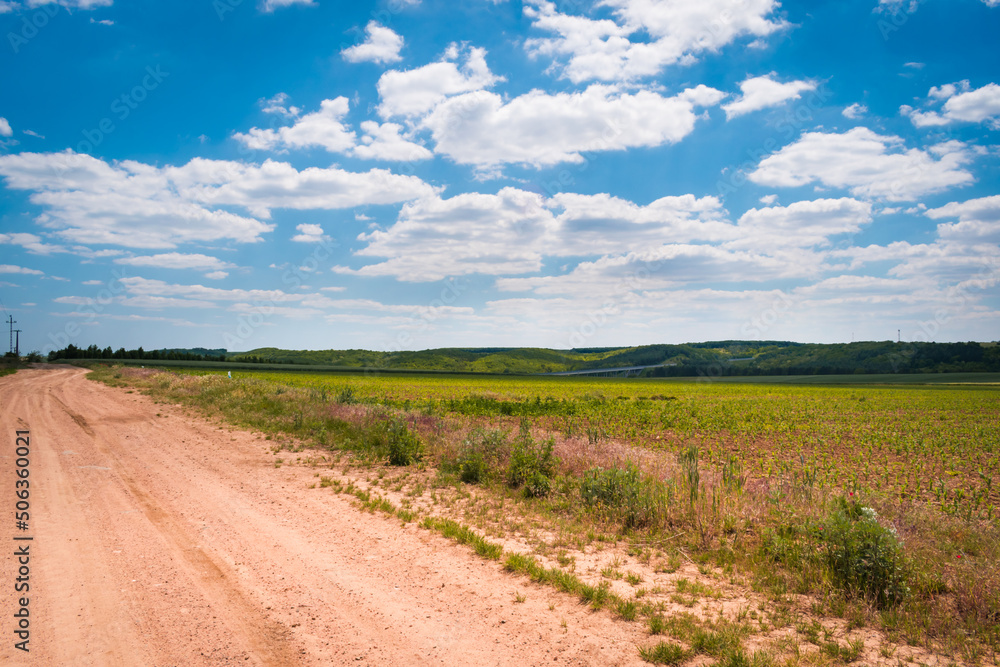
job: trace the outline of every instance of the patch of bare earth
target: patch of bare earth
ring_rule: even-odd
[[[347,496],[306,487],[315,481],[312,468],[274,467],[272,454],[261,436],[221,426],[141,396],[87,381],[83,369],[24,370],[0,380],[0,430],[4,443],[0,465],[0,488],[14,489],[14,432],[27,427],[31,438],[31,651],[26,654],[13,647],[13,595],[5,592],[0,665],[409,665],[642,664],[635,647],[646,640],[642,627],[590,611],[551,589],[533,586],[430,531],[358,510]],[[0,558],[0,579],[8,592],[17,574],[13,557]],[[526,591],[524,603],[514,602],[513,590]],[[11,542],[13,526],[4,527]]]

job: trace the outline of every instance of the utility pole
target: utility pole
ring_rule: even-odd
[[[13,352],[14,348],[14,335],[13,324],[17,322],[13,320],[12,315],[8,315],[8,321],[10,329],[10,351]]]
[[[19,357],[19,333],[23,330],[14,330],[15,336],[15,345],[14,347],[15,355]]]

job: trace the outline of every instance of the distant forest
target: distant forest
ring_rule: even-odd
[[[223,349],[187,349],[133,350],[72,346],[49,353],[48,361],[89,359],[94,360],[202,361],[300,365],[397,370],[413,370],[515,374],[535,374],[645,366],[641,372],[644,377],[694,377],[972,372],[1000,372],[1000,344],[972,342],[960,343],[898,343],[890,341],[841,344],[807,344],[779,341],[718,341],[675,345],[654,345],[620,348],[590,348],[563,350],[536,348],[446,348],[418,351],[383,352],[363,350],[284,350],[276,348],[262,348],[235,354]]]
[[[95,345],[91,345],[86,348],[79,348],[71,344],[64,349],[52,351],[48,355],[48,361],[88,359],[86,360],[159,360],[182,361],[226,361],[227,350],[223,349],[209,350],[203,348],[187,349],[166,349],[145,351],[142,347],[132,350],[119,349],[115,351],[109,346],[102,349]]]

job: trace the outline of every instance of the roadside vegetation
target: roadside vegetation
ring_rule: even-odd
[[[591,607],[646,626],[651,639],[638,650],[653,664],[711,663],[736,667],[823,665],[863,662],[896,665],[931,662],[934,654],[957,664],[994,664],[1000,640],[1000,492],[993,483],[1000,471],[1000,390],[986,387],[817,387],[607,380],[395,377],[257,373],[229,379],[223,374],[100,366],[91,376],[112,385],[140,388],[157,400],[190,405],[238,426],[260,430],[272,442],[277,464],[317,467],[315,488],[353,494],[361,507],[439,532],[532,581],[566,592]]]

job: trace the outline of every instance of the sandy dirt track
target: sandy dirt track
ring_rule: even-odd
[[[609,613],[591,613],[572,598],[503,572],[499,564],[478,559],[469,550],[411,524],[359,511],[346,496],[307,486],[316,481],[310,469],[275,467],[266,442],[256,434],[223,427],[140,395],[90,382],[80,368],[27,369],[0,379],[0,504],[5,544],[0,559],[0,664],[7,665],[569,665],[642,665],[635,645],[649,643],[641,625],[613,620]],[[13,536],[31,534],[30,654],[14,649],[16,568]],[[30,429],[31,523],[27,533],[15,530],[15,430]],[[514,590],[525,593],[525,603],[514,603]]]

